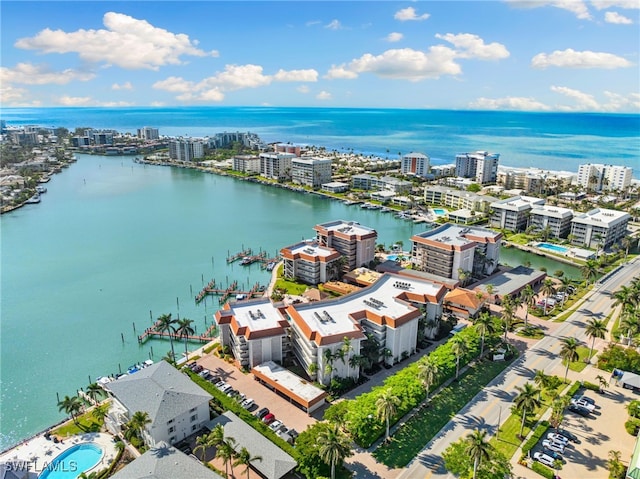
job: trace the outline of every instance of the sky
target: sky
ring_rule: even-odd
[[[88,1],[40,2],[3,0],[0,4],[0,107],[45,106],[253,106],[391,108],[603,112],[640,113],[640,0],[372,1],[226,1],[122,1],[110,2]]]

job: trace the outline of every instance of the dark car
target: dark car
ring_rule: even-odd
[[[563,461],[563,458],[561,454],[559,453],[546,448],[543,448],[542,450],[543,454],[545,454],[551,457],[552,459],[557,460]]]
[[[260,409],[256,415],[257,418],[261,419],[265,417],[270,412],[268,408],[265,407],[265,408]]]
[[[200,365],[197,365],[191,370],[196,373],[200,373],[204,368],[204,367]]]
[[[571,441],[572,442],[576,443],[580,443],[580,441],[578,437],[574,434],[569,431],[563,430],[558,430],[557,433],[565,437]]]
[[[572,404],[568,406],[568,410],[577,414],[584,417],[588,417],[592,414],[590,412],[587,408],[574,404]]]

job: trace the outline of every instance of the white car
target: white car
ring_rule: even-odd
[[[571,404],[578,406],[580,406],[586,409],[590,412],[593,412],[595,409],[595,405],[582,398],[578,399],[571,399]]]
[[[274,432],[279,430],[284,424],[280,421],[278,420],[274,420],[269,426],[270,429],[274,431]]]
[[[533,458],[534,456],[534,459],[543,464],[547,466],[552,467],[554,462],[553,458],[546,454],[539,452],[535,452]]]
[[[255,403],[255,401],[251,398],[246,398],[241,404],[241,405],[244,409],[248,409],[252,407]]]
[[[542,443],[543,447],[544,447],[552,451],[553,451],[557,452],[561,454],[564,453],[564,445],[560,443],[551,441],[552,440],[544,440]]]
[[[596,406],[595,400],[587,396],[583,396],[585,395],[574,398],[579,401],[583,401],[593,405],[594,406]]]
[[[546,438],[554,442],[563,444],[565,446],[569,443],[569,439],[559,434],[553,433],[548,433]]]

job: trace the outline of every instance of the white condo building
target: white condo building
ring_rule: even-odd
[[[550,236],[557,238],[566,238],[571,229],[571,221],[573,217],[573,212],[571,209],[548,205],[536,205],[530,210],[529,217],[529,225],[539,231],[549,228]]]
[[[618,165],[592,164],[583,164],[579,166],[578,172],[577,183],[582,186],[587,190],[602,191],[602,190],[617,191],[622,191],[630,185],[633,171],[632,168]]]
[[[331,181],[332,172],[331,167],[332,163],[331,159],[309,158],[293,158],[291,164],[291,173],[293,183],[308,186],[314,188],[319,188],[323,183],[327,183]]]
[[[500,155],[495,153],[491,153],[484,151],[478,151],[473,153],[465,153],[456,155],[456,176],[467,178],[474,178],[477,183],[482,184],[495,183],[497,179],[498,164]]]
[[[258,156],[254,155],[235,155],[232,160],[232,166],[233,170],[242,172],[247,173],[253,173],[260,174],[261,160]]]
[[[574,216],[571,226],[572,244],[596,249],[601,248],[606,248],[626,236],[626,227],[631,218],[629,214],[621,211],[597,208],[587,212]]]
[[[352,221],[338,220],[316,225],[314,229],[316,232],[316,240],[322,246],[333,248],[346,258],[346,263],[342,272],[347,272],[363,265],[368,265],[375,258],[375,249],[377,238],[377,233],[374,229],[360,225],[359,223]]]
[[[260,175],[269,178],[274,179],[279,181],[284,180],[290,180],[292,172],[292,159],[297,157],[292,153],[275,153],[260,153]]]
[[[144,127],[137,130],[137,134],[139,138],[146,140],[155,140],[159,139],[159,132],[158,128],[146,127]]]
[[[424,177],[430,172],[430,159],[427,155],[420,153],[412,152],[402,157],[401,166],[401,172],[404,174]]]
[[[188,162],[204,157],[204,143],[202,139],[190,138],[177,138],[169,141],[169,155],[171,159]]]
[[[285,278],[293,278],[305,283],[315,285],[335,279],[339,276],[339,260],[342,256],[338,251],[333,248],[326,247],[319,244],[315,241],[304,241],[281,249],[280,253],[283,259],[283,273]]]
[[[517,196],[496,202],[491,205],[490,227],[504,229],[512,231],[521,231],[526,229],[529,215],[533,207],[544,205],[545,200],[540,198],[524,196]]]

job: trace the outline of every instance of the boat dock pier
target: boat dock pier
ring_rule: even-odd
[[[176,340],[185,340],[185,336],[158,330],[161,322],[156,321],[153,325],[145,330],[142,334],[138,336],[138,342],[142,345],[147,339],[154,338],[168,338],[170,337]],[[190,341],[207,342],[211,341],[213,338],[212,334],[216,329],[215,321],[202,335],[190,335],[186,336],[186,340]]]
[[[228,255],[225,261],[229,264],[248,256],[252,255],[252,249],[247,247],[246,251],[243,247],[243,250],[233,255]]]
[[[207,294],[208,294],[209,290],[215,289],[216,283],[215,279],[212,279],[207,285],[203,287],[201,291],[196,295],[195,300],[196,304],[199,304],[204,298]]]

